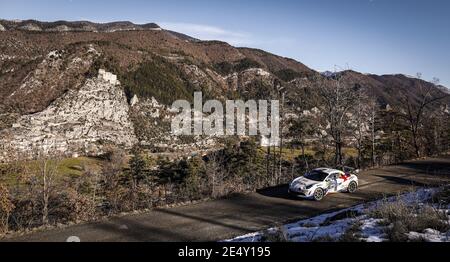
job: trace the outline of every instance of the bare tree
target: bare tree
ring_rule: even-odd
[[[225,194],[224,189],[224,179],[225,173],[222,167],[221,166],[222,161],[223,163],[223,158],[221,157],[221,153],[219,150],[218,152],[214,152],[212,153],[208,156],[208,160],[205,166],[206,171],[211,189],[211,197],[214,198],[222,196]]]
[[[302,158],[306,169],[309,169],[309,164],[306,155],[305,151],[306,143],[306,138],[308,135],[312,135],[313,131],[313,129],[309,118],[308,118],[304,116],[299,118],[290,120],[289,131],[289,136],[293,137],[296,141],[300,145]]]
[[[376,163],[376,132],[375,134],[376,128],[376,120],[377,104],[375,100],[371,100],[369,103],[370,113],[370,121],[371,141],[371,157],[372,167],[374,167]]]
[[[31,165],[31,174],[33,174],[37,180],[40,189],[42,209],[42,224],[46,226],[49,222],[49,204],[50,198],[54,192],[56,179],[58,174],[58,170],[60,166],[61,159],[57,156],[51,156],[47,153],[40,152],[37,153],[34,161],[35,163]]]
[[[271,151],[271,147],[270,143],[267,147],[266,156],[266,176],[270,176],[271,169],[270,168],[270,163]]]
[[[420,129],[422,126],[424,117],[430,105],[449,96],[448,94],[442,94],[440,91],[437,95],[435,85],[439,84],[439,80],[435,78],[433,85],[426,85],[421,81],[418,82],[418,92],[414,96],[410,93],[405,93],[402,100],[403,104],[406,108],[406,112],[400,115],[408,122],[409,127],[412,137],[412,143],[415,151],[415,155],[417,158],[421,157],[420,146],[419,142],[420,136]],[[422,75],[419,72],[416,77],[420,80]]]
[[[280,86],[278,88],[278,92],[281,97],[281,108],[280,114],[281,112],[280,125],[280,136],[279,155],[279,174],[277,178],[276,184],[280,184],[280,178],[282,175],[282,171],[283,151],[283,139],[285,119],[284,105],[285,101],[285,94],[284,87]]]
[[[14,209],[14,205],[11,200],[11,196],[7,187],[2,184],[0,184],[0,233],[4,233],[8,232],[9,228],[9,221],[10,215],[13,209]]]
[[[105,194],[113,210],[110,211],[117,211],[121,205],[121,204],[125,205],[127,203],[120,203],[121,192],[120,183],[121,176],[123,172],[123,169],[127,162],[127,158],[126,153],[122,150],[116,147],[112,147],[107,150],[108,153],[106,154],[107,160],[102,168],[102,181],[104,186]]]
[[[372,160],[372,164],[374,163],[375,153],[375,122],[376,106],[376,102],[368,96],[366,91],[358,85],[355,92],[356,94],[353,107],[351,111],[352,113],[351,119],[352,125],[352,134],[355,140],[356,146],[358,152],[357,161],[358,167],[362,167],[363,157],[363,152],[364,143],[369,136],[372,143],[372,148],[371,152]]]
[[[326,78],[320,76],[316,77],[314,82],[317,86],[317,89],[321,98],[322,102],[319,106],[323,108],[324,115],[328,123],[328,134],[332,137],[335,149],[335,165],[343,165],[343,151],[342,153],[344,134],[347,128],[348,122],[348,114],[353,104],[355,96],[355,90],[356,86],[345,82],[342,73],[335,73],[332,77]]]

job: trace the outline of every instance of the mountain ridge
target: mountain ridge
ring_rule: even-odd
[[[50,22],[52,21],[41,21],[33,19],[21,20],[12,20],[0,19],[0,31],[12,31],[16,30],[38,32],[87,32],[110,33],[124,31],[157,31],[161,30],[177,38],[190,42],[194,42],[213,45],[216,44],[223,45],[227,45],[243,52],[250,51],[254,57],[259,55],[260,60],[261,56],[268,55],[279,58],[291,63],[299,63],[306,67],[300,62],[294,59],[287,57],[279,56],[260,49],[248,47],[234,47],[225,42],[216,40],[200,40],[180,32],[169,30],[162,28],[156,23],[137,24],[130,21],[116,21],[99,23],[88,21],[73,21],[61,20]],[[415,79],[415,77],[400,73],[382,74],[367,73],[367,75],[371,75],[383,77],[386,76],[404,76],[408,78]],[[324,73],[329,76],[335,73],[331,71],[325,71]],[[319,72],[310,68],[306,68],[319,74]],[[445,88],[442,90],[449,90],[448,87],[441,85]],[[62,28],[66,26],[69,28]]]
[[[222,101],[230,99],[280,99],[279,84],[285,86],[287,114],[299,116],[305,111],[317,109],[319,98],[314,82],[318,77],[326,82],[332,80],[335,74],[323,75],[298,61],[253,48],[237,48],[221,41],[201,41],[180,33],[164,30],[136,30],[130,22],[118,22],[98,27],[105,31],[45,31],[54,29],[56,24],[29,23],[36,20],[13,22],[21,26],[11,27],[6,25],[7,30],[0,32],[0,142],[10,144],[17,140],[24,142],[32,135],[25,130],[21,131],[23,135],[11,140],[15,126],[24,126],[20,122],[35,123],[31,120],[34,114],[42,116],[42,112],[54,112],[53,108],[61,107],[54,103],[69,93],[76,94],[98,75],[100,68],[117,76],[127,104],[115,96],[104,100],[122,105],[129,118],[117,122],[131,121],[133,128],[125,132],[124,141],[134,141],[136,137],[140,144],[152,149],[166,147],[170,151],[205,149],[216,146],[214,141],[170,137],[170,111],[168,107],[175,100],[184,99],[192,101],[194,92],[202,91],[205,99],[216,99]],[[446,93],[435,84],[402,75],[371,75],[348,70],[338,73],[348,85],[359,85],[383,107],[401,107],[403,97],[408,96],[414,104],[418,102],[420,88],[424,86],[433,91],[430,96],[441,97]],[[45,114],[40,119],[48,122],[41,125],[59,126],[57,140],[64,148],[79,137],[71,132],[94,126],[105,137],[115,138],[116,123],[110,129],[93,116],[75,126],[62,124],[61,118]],[[84,132],[80,153],[86,152],[85,148],[100,148],[110,142],[114,143],[119,140],[103,141],[96,133]],[[96,112],[96,107],[66,106],[77,109],[69,115],[70,119],[83,119],[85,112]],[[36,145],[48,145],[53,143],[46,129],[38,127]],[[434,109],[450,109],[450,99],[443,99]],[[102,105],[102,101],[97,101],[93,105]],[[36,32],[36,26],[40,28],[45,30]],[[61,23],[56,26],[69,26]]]
[[[3,31],[16,30],[32,31],[53,32],[67,32],[71,31],[92,32],[114,32],[118,31],[155,30],[163,30],[156,23],[136,24],[129,21],[119,21],[103,23],[98,23],[87,21],[72,21],[60,20],[52,22],[45,22],[32,19],[24,20],[8,20],[0,19],[0,24],[5,30]]]

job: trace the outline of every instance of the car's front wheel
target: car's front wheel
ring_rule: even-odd
[[[319,188],[317,188],[314,192],[314,196],[313,194],[314,200],[319,201],[321,201],[323,199],[324,195],[325,194],[323,189]]]
[[[358,187],[357,183],[354,181],[350,182],[350,183],[348,187],[348,191],[349,193],[353,193],[356,192],[356,191]]]

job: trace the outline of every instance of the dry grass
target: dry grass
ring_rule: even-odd
[[[96,158],[82,157],[78,158],[66,158],[62,159],[58,165],[57,171],[59,180],[63,180],[67,178],[75,178],[79,177],[83,175],[85,169],[93,170],[100,173],[102,162],[102,160]],[[5,164],[0,164],[0,183],[3,183],[8,186],[12,186],[16,185],[20,175],[27,169],[37,169],[38,161],[22,161],[17,163]]]
[[[445,186],[440,190],[434,194],[433,193],[432,199],[432,203],[440,205],[449,205],[450,203],[450,186]]]
[[[362,225],[360,221],[356,221],[348,227],[344,233],[338,238],[334,238],[328,235],[321,236],[313,239],[312,241],[315,242],[361,242],[361,227]]]
[[[321,236],[313,239],[312,242],[319,243],[324,243],[337,242],[335,241],[337,240],[332,237],[328,235],[323,235],[325,236]]]
[[[260,241],[263,242],[276,243],[281,242],[288,242],[287,236],[286,235],[283,231],[282,229],[278,228],[273,231],[271,230],[272,231],[267,230],[262,233]]]
[[[361,226],[362,226],[361,222],[357,221],[347,229],[344,233],[338,240],[338,242],[361,242]]]
[[[370,215],[375,218],[383,219],[383,224],[388,225],[386,228],[386,232],[388,240],[394,242],[404,242],[409,240],[406,234],[410,232],[417,232],[421,233],[426,229],[433,229],[442,232],[447,232],[450,228],[450,227],[447,221],[447,215],[429,205],[420,203],[418,202],[411,204],[406,203],[400,199],[393,202],[385,201],[372,211]]]

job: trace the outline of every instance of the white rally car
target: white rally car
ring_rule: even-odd
[[[341,192],[345,192],[354,193],[358,187],[358,177],[350,172],[344,172],[336,169],[322,168],[318,168],[306,173],[304,176],[296,178],[289,186],[289,193],[296,196],[304,198],[309,198],[318,201],[322,200],[327,194]]]

